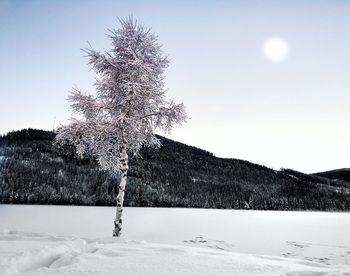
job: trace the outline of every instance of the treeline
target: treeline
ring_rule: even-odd
[[[125,202],[126,206],[180,207],[253,209],[270,210],[350,210],[350,183],[345,181],[335,181],[325,177],[309,175],[290,170],[277,171],[242,160],[217,158],[209,152],[158,136],[163,146],[156,150],[142,149],[139,156],[131,159]],[[112,176],[98,169],[97,164],[93,158],[78,159],[72,147],[59,148],[52,144],[56,133],[40,130],[29,129],[10,133],[0,138],[0,151],[5,157],[0,165],[0,201],[4,203],[33,204],[115,205],[116,186],[119,181],[118,176]]]

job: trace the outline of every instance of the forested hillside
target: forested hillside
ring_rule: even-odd
[[[343,169],[339,169],[323,172],[317,173],[313,175],[315,175],[332,179],[340,181],[345,181],[350,182],[350,170],[349,168],[345,168]]]
[[[309,175],[291,170],[277,171],[242,160],[218,158],[206,151],[164,138],[159,137],[163,146],[156,150],[142,150],[139,156],[133,157],[131,161],[125,201],[126,206],[192,207],[211,208],[245,208],[271,210],[350,210],[350,183],[344,180],[335,180],[319,175]],[[59,148],[52,144],[56,133],[40,130],[29,129],[9,133],[0,139],[0,156],[5,155],[0,160],[0,198],[2,203],[101,205],[115,205],[115,189],[119,176],[111,176],[99,170],[96,163],[92,158],[78,159],[71,147]]]

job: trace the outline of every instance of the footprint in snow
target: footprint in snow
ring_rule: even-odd
[[[189,240],[184,240],[183,242],[192,244],[196,246],[214,249],[216,249],[228,251],[233,251],[234,245],[230,243],[226,242],[222,240],[216,240],[206,239],[203,237],[199,236]]]

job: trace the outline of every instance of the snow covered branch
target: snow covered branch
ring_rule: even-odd
[[[169,63],[168,59],[164,56],[156,36],[148,29],[131,18],[120,20],[121,28],[117,30],[111,30],[108,36],[111,40],[112,47],[110,51],[102,53],[90,48],[84,50],[89,60],[89,64],[98,76],[95,85],[96,95],[87,95],[76,88],[71,92],[69,99],[73,112],[79,115],[79,118],[74,118],[69,125],[61,127],[58,132],[57,140],[60,144],[68,142],[75,145],[79,154],[87,152],[94,154],[103,169],[114,172],[121,172],[121,151],[127,141],[127,153],[136,154],[142,146],[156,147],[161,145],[154,133],[155,128],[168,132],[175,126],[180,124],[186,120],[186,112],[183,104],[176,104],[172,101],[168,102],[165,98],[164,79],[163,74]]]
[[[96,96],[83,94],[79,89],[74,89],[69,96],[72,110],[81,117],[72,119],[70,125],[60,127],[55,140],[61,144],[69,143],[76,146],[77,153],[81,156],[85,153],[90,153],[97,159],[102,169],[106,170],[112,173],[119,173],[121,177],[117,199],[117,209],[114,227],[113,236],[119,236],[121,232],[123,203],[128,169],[128,159],[130,154],[137,154],[142,146],[149,147],[159,147],[160,143],[153,132],[158,128],[168,133],[175,125],[179,125],[187,119],[184,105],[165,100],[164,79],[163,74],[169,63],[168,59],[164,57],[156,36],[132,19],[120,20],[122,28],[117,30],[112,30],[108,36],[112,41],[112,50],[103,54],[90,48],[84,50],[89,60],[89,64],[98,76],[95,84]]]

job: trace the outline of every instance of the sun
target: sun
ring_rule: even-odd
[[[277,63],[284,61],[288,56],[289,52],[289,47],[287,42],[283,39],[279,37],[271,37],[266,40],[263,45],[263,51],[264,55],[270,62]]]

